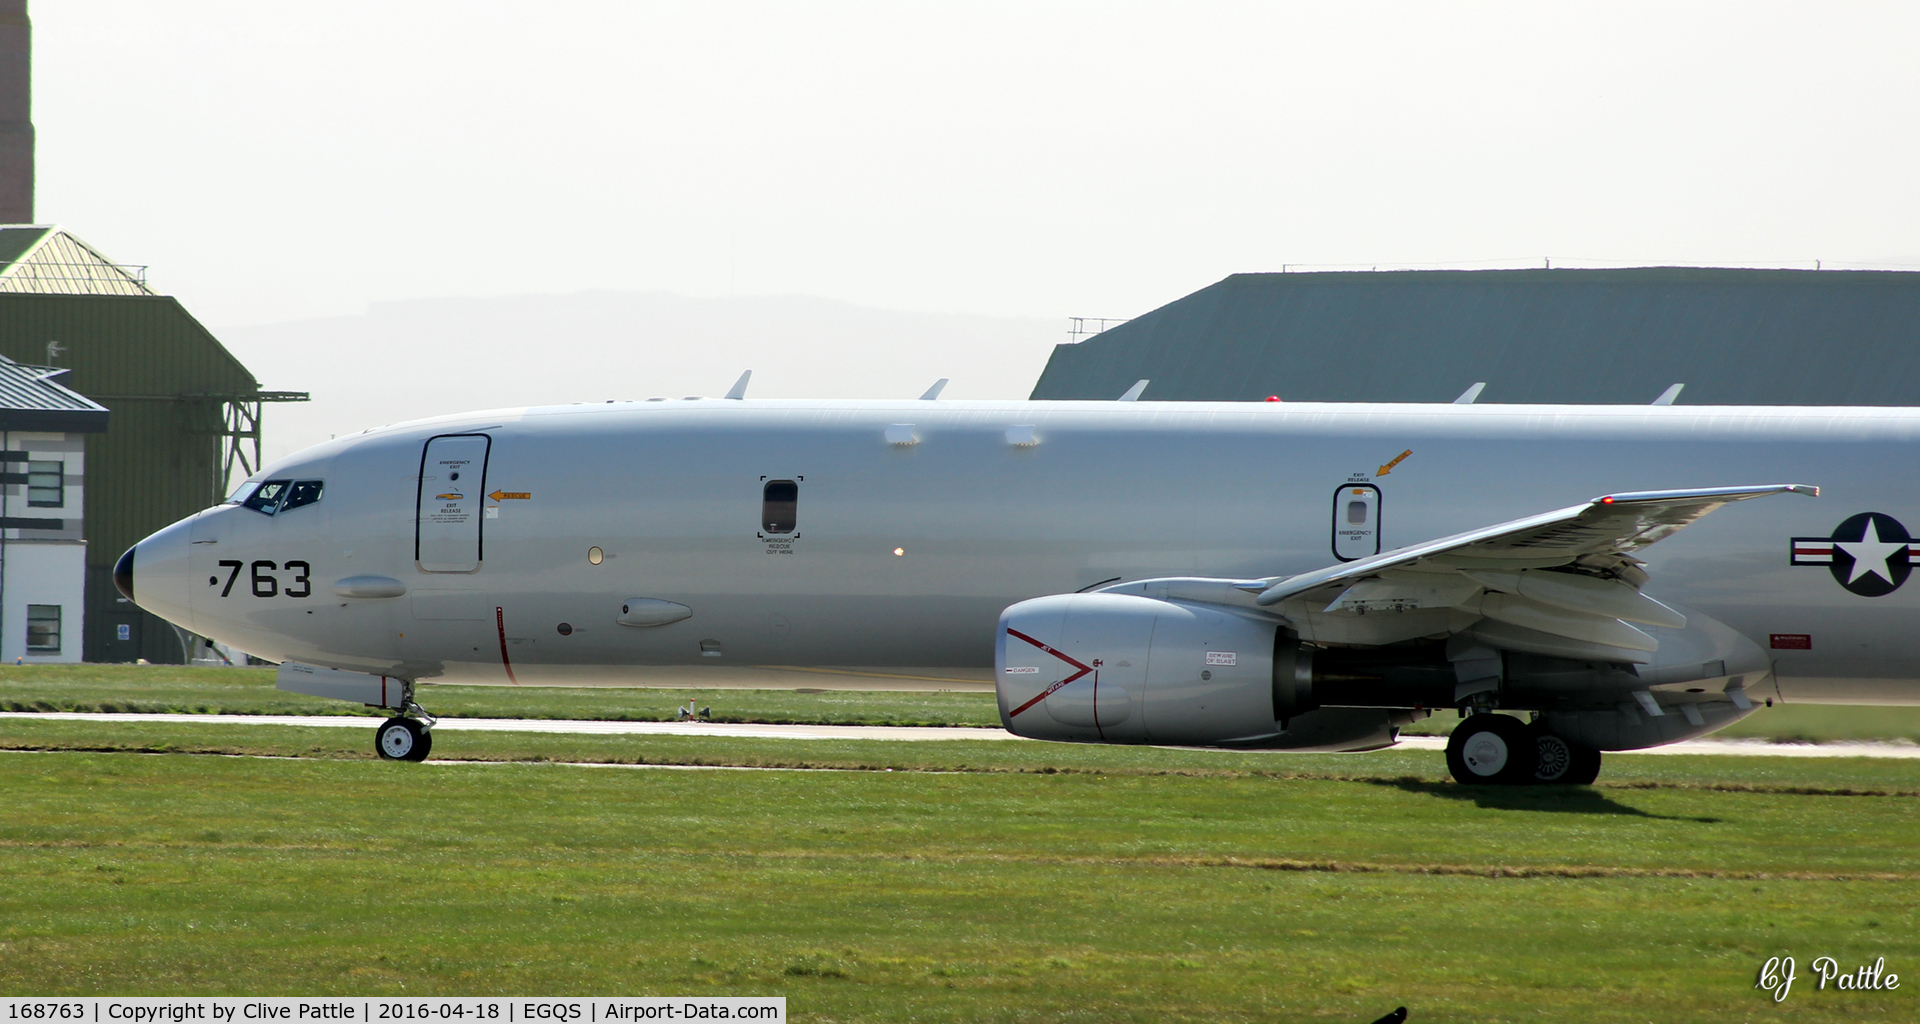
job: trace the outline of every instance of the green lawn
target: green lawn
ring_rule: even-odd
[[[675,771],[512,763],[401,765],[370,760],[359,729],[0,720],[0,745],[43,751],[0,754],[0,990],[10,994],[335,993],[784,994],[796,1021],[1366,1021],[1405,1003],[1416,1021],[1908,1020],[1919,1010],[1907,978],[1920,956],[1920,764],[1903,761],[1609,756],[1603,787],[1563,791],[1467,789],[1447,782],[1437,753],[1289,755],[993,742],[784,741],[441,732],[436,756],[843,766],[857,771]],[[1818,993],[1804,983],[1779,1007],[1751,989],[1755,968],[1770,954],[1887,962],[1904,977],[1894,993]],[[283,755],[265,758],[62,751],[87,745]]]
[[[642,721],[671,719],[690,697],[712,710],[716,722],[957,726],[997,726],[999,721],[993,694],[883,691],[709,690],[622,688],[490,687],[426,685],[420,697],[434,714],[456,717],[554,718]],[[375,709],[275,690],[273,670],[112,665],[0,666],[0,711],[97,711],[376,716]],[[1756,738],[1793,742],[1920,740],[1920,709],[1776,704],[1714,734],[1724,738]],[[1446,735],[1459,720],[1453,712],[1440,712],[1408,728],[1409,734]]]
[[[999,726],[993,694],[890,691],[708,690],[634,688],[497,687],[421,685],[418,699],[435,715],[462,717],[543,718],[643,721],[671,721],[690,698],[712,709],[714,721],[736,722],[926,726]],[[273,669],[111,665],[62,665],[54,666],[0,666],[0,711],[91,711],[306,715],[382,715],[373,708],[275,690]]]
[[[927,742],[473,732],[436,731],[432,756],[437,760],[560,762],[987,773],[1180,775],[1190,777],[1256,777],[1364,782],[1379,785],[1441,784],[1449,777],[1439,752],[1404,750],[1325,754],[970,740]],[[364,729],[181,722],[110,723],[0,718],[0,750],[248,755],[272,757],[373,760],[372,721]],[[1782,758],[1608,754],[1599,788],[1707,788],[1728,791],[1763,790],[1837,795],[1850,792],[1920,796],[1920,761],[1858,758]],[[1446,792],[1475,799],[1530,800],[1531,789],[1490,794],[1463,789]]]

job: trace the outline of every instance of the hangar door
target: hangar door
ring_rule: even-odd
[[[486,434],[440,436],[428,440],[423,455],[418,486],[416,529],[416,563],[423,572],[470,573],[479,570],[483,554],[481,512],[490,439]]]

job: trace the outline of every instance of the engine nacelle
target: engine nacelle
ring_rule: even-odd
[[[1339,750],[1367,749],[1391,744],[1400,726],[1486,689],[1463,684],[1463,670],[1448,653],[1471,637],[1370,647],[1321,647],[1302,644],[1275,621],[1256,612],[1216,604],[1110,593],[1043,596],[1004,610],[996,648],[997,691],[1003,725],[1019,736],[1068,741]],[[1543,712],[1556,734],[1598,750],[1648,747],[1710,732],[1750,712],[1746,688],[1762,686],[1771,672],[1763,651],[1730,627],[1694,614],[1685,627],[1647,627],[1662,646],[1650,665],[1613,664],[1513,652],[1491,652],[1497,706]]]
[[[1113,594],[1047,596],[1016,604],[1003,612],[996,652],[996,675],[1002,723],[1017,735],[1054,740],[1182,745],[1283,747],[1293,749],[1362,749],[1387,745],[1412,716],[1402,711],[1362,709],[1302,709],[1284,722],[1276,717],[1275,641],[1287,657],[1297,648],[1272,619],[1219,606]]]
[[[1272,711],[1272,655],[1276,623],[1224,609],[1134,596],[1095,593],[1044,597],[1015,604],[1002,613],[996,651],[996,679],[1003,724],[1018,735],[1057,740],[1210,745],[1231,742],[1255,742],[1278,734]]]

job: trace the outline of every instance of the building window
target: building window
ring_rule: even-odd
[[[28,504],[32,507],[64,507],[64,463],[58,460],[48,461],[33,460],[29,462],[28,485]]]
[[[59,653],[61,649],[61,619],[62,607],[58,605],[27,605],[27,651],[31,653]]]

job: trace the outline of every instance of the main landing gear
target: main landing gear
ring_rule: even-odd
[[[1447,764],[1455,780],[1463,784],[1526,785],[1589,785],[1597,777],[1601,763],[1601,753],[1570,742],[1540,727],[1507,715],[1476,713],[1463,720],[1452,733],[1447,748]]]
[[[422,762],[428,758],[432,745],[432,729],[438,720],[411,700],[411,687],[409,687],[405,710],[400,714],[383,722],[376,730],[376,750],[380,758],[387,760]]]

